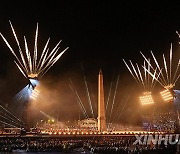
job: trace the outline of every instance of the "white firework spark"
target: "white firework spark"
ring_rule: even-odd
[[[140,52],[141,54],[144,58],[147,63],[148,63],[149,67],[151,67],[151,71],[146,69],[143,65],[143,67],[148,73],[150,75],[153,77],[154,77],[154,74],[159,74],[159,76],[157,79],[155,76],[155,80],[161,84],[164,88],[169,89],[173,88],[178,80],[180,76],[179,66],[180,64],[180,59],[178,62],[176,66],[175,72],[174,70],[173,72],[172,65],[173,58],[172,49],[172,43],[171,46],[169,56],[169,62],[168,64],[166,58],[163,53],[162,57],[163,61],[163,65],[161,67],[160,65],[156,58],[155,57],[152,51],[151,50],[151,54],[155,63],[157,69],[154,69],[154,68],[150,62],[148,60],[142,53],[143,52]]]
[[[15,57],[15,61],[14,61],[18,68],[21,72],[26,78],[36,78],[40,79],[57,61],[63,54],[68,48],[68,47],[63,50],[62,52],[58,53],[58,52],[60,48],[59,46],[61,41],[59,41],[55,47],[50,51],[49,50],[48,46],[50,39],[50,38],[48,39],[46,44],[45,45],[41,55],[40,54],[40,59],[38,59],[38,51],[37,47],[38,43],[38,23],[37,25],[35,37],[34,47],[34,51],[32,55],[28,48],[28,44],[25,35],[24,38],[24,43],[25,51],[23,51],[20,45],[18,38],[14,29],[10,21],[9,20],[11,28],[17,44],[18,46],[19,51],[19,55],[17,55],[4,36],[0,33],[1,36],[10,50],[14,56]]]
[[[150,64],[150,60],[144,61],[143,69],[140,69],[139,65],[137,63],[134,65],[131,60],[129,60],[130,64],[128,65],[126,61],[123,58],[123,61],[128,69],[132,76],[135,80],[140,88],[141,88],[145,91],[151,91],[153,88],[155,84],[159,77],[160,73],[157,73],[157,68],[154,69],[154,73],[151,73],[152,77],[153,78],[150,78],[150,74],[148,72],[152,71],[151,70]]]

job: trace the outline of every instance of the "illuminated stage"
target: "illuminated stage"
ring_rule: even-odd
[[[115,131],[113,132],[67,132],[55,133],[57,132],[53,133],[46,133],[48,134],[44,133],[45,134],[41,133],[40,135],[56,136],[56,137],[60,136],[64,137],[62,136],[75,136],[79,137],[88,136],[134,136],[136,134],[165,134],[165,132],[155,132],[139,131]]]
[[[47,133],[49,132],[35,133],[29,132],[25,134],[15,133],[6,133],[0,134],[0,137],[58,137],[63,138],[63,137],[67,138],[71,138],[75,137],[79,138],[88,137],[102,137],[124,136],[135,136],[135,134],[141,135],[150,134],[154,134],[152,135],[159,134],[166,134],[166,132],[159,132],[137,131],[122,131],[106,132],[88,132],[83,132],[79,131],[81,132],[61,132]]]
[[[10,21],[10,25],[17,44],[20,51],[16,53],[2,34],[1,36],[12,53],[15,58],[15,63],[22,74],[28,79],[29,83],[24,89],[17,94],[20,99],[24,98],[25,104],[23,120],[28,131],[29,127],[27,118],[28,106],[33,100],[37,100],[37,96],[41,94],[38,87],[40,80],[44,75],[56,62],[63,54],[68,48],[64,49],[62,52],[58,53],[59,49],[60,41],[56,45],[52,50],[53,51],[48,51],[49,38],[42,51],[38,58],[37,44],[38,36],[38,23],[37,25],[35,37],[34,51],[31,53],[28,49],[28,45],[24,37],[24,44],[26,50],[22,51],[14,29]],[[115,117],[112,117],[113,110],[114,106],[115,94],[114,96],[109,117],[106,109],[109,103],[105,104],[104,91],[103,74],[100,69],[98,77],[98,105],[97,112],[97,117],[94,116],[94,111],[92,106],[87,84],[85,77],[84,76],[89,103],[89,108],[92,114],[89,116],[78,94],[77,99],[79,102],[80,110],[87,118],[83,120],[79,120],[79,128],[91,127],[92,129],[80,131],[78,130],[60,131],[56,128],[52,130],[52,125],[46,130],[42,127],[40,135],[57,135],[61,136],[66,135],[88,135],[92,136],[99,135],[127,135],[142,134],[159,133],[163,133],[164,130],[160,129],[153,131],[152,132],[150,128],[145,131],[147,129],[140,129],[140,131],[135,131],[136,129],[121,131],[126,129],[114,129],[114,127],[109,128],[107,122],[112,124],[113,126]],[[145,107],[153,106],[156,102],[154,100],[152,91],[156,83],[157,82],[161,84],[165,90],[161,92],[161,94],[165,101],[172,101],[174,97],[172,93],[175,84],[179,78],[178,73],[179,63],[178,63],[175,74],[173,76],[172,70],[172,47],[171,45],[170,54],[170,61],[169,74],[168,72],[166,59],[163,54],[164,67],[163,65],[161,69],[153,53],[151,52],[155,65],[151,64],[152,62],[141,53],[144,58],[144,63],[142,68],[137,63],[133,64],[131,60],[129,65],[123,58],[123,60],[126,66],[133,77],[142,91],[142,95],[139,97],[141,104]],[[43,115],[47,117],[49,121],[53,123],[57,120],[42,111],[40,111]],[[163,73],[167,76],[164,80]],[[119,79],[118,77],[116,87],[117,87]],[[120,116],[118,114],[117,122]],[[77,94],[77,91],[74,92]],[[173,81],[171,78],[173,77]],[[118,130],[120,131],[113,131]]]

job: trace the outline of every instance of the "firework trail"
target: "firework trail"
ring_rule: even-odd
[[[159,77],[161,73],[161,69],[159,67],[160,71],[158,73],[157,70],[158,66],[155,68],[153,68],[151,64],[149,59],[146,58],[142,67],[144,68],[142,69],[140,69],[139,64],[138,66],[137,62],[135,66],[130,59],[129,63],[130,61],[130,65],[128,65],[126,61],[123,58],[123,61],[128,69],[130,73],[137,83],[139,87],[143,89],[145,91],[151,91],[154,87],[155,84]],[[152,68],[154,72],[150,74],[149,73],[151,70]],[[150,76],[152,76],[151,80],[150,77]]]
[[[50,37],[47,41],[42,51],[39,55],[40,58],[38,58],[38,28],[38,22],[37,25],[35,34],[34,47],[34,51],[30,51],[28,47],[28,45],[25,35],[24,38],[24,44],[21,46],[12,23],[9,21],[12,32],[18,47],[18,51],[15,52],[14,50],[9,43],[2,33],[0,33],[0,35],[14,56],[15,58],[14,62],[15,64],[23,75],[25,77],[29,80],[29,84],[22,90],[16,95],[16,99],[18,96],[18,100],[22,100],[25,101],[29,100],[34,89],[38,84],[39,82],[38,80],[42,78],[45,74],[60,58],[68,48],[68,47],[63,50],[61,51],[63,52],[59,52],[61,40],[58,42],[52,50],[50,50],[48,46],[50,41]]]
[[[155,69],[154,68],[151,63],[148,63],[148,65],[152,68],[151,71],[146,68],[144,68],[148,73],[151,77],[152,77],[161,85],[166,89],[170,89],[174,87],[180,76],[179,66],[180,62],[180,59],[178,62],[176,66],[176,68],[174,72],[172,68],[173,57],[172,48],[172,43],[171,45],[169,55],[169,62],[168,64],[166,59],[167,59],[164,54],[162,55],[163,63],[162,68],[159,63],[155,57],[152,51],[151,50],[151,54],[152,56],[154,61],[157,68],[157,70]],[[147,61],[148,61],[146,57],[141,53],[141,54],[147,63]],[[154,74],[158,75],[158,78],[157,76],[156,78]]]
[[[59,41],[55,47],[50,51],[49,50],[48,46],[50,39],[50,38],[48,39],[46,44],[45,45],[39,60],[38,59],[38,51],[37,47],[38,41],[38,23],[37,25],[35,37],[34,46],[34,51],[32,55],[28,48],[28,44],[25,35],[24,37],[24,41],[25,51],[23,51],[20,45],[18,38],[14,29],[11,22],[9,21],[14,36],[19,50],[19,56],[17,55],[6,39],[3,35],[4,34],[0,33],[1,36],[4,41],[14,56],[15,57],[15,61],[14,61],[21,73],[27,78],[38,78],[38,79],[42,78],[45,73],[52,67],[63,54],[68,48],[68,47],[61,52],[59,54],[58,52],[60,48],[59,46],[61,41]]]

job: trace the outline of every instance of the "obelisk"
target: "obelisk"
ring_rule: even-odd
[[[106,124],[105,110],[104,99],[104,94],[103,79],[103,75],[101,70],[99,71],[98,80],[98,131],[100,132],[107,131]]]

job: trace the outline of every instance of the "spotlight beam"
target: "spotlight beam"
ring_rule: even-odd
[[[78,101],[80,107],[85,117],[85,118],[89,118],[85,108],[78,93],[75,89],[71,79],[69,79],[70,83],[71,84],[69,84],[72,90],[75,94]]]
[[[114,94],[111,108],[110,113],[109,120],[111,120],[112,114],[114,107],[116,97],[118,85],[119,83],[119,74],[117,80]]]
[[[9,111],[6,109],[1,105],[0,106],[0,107],[8,113],[13,117],[16,119],[20,122],[21,122],[21,120]]]
[[[126,98],[124,102],[124,104],[117,119],[117,121],[119,121],[122,114],[125,108],[128,101],[130,97],[131,93],[126,97]]]
[[[0,123],[2,123],[2,124],[10,126],[16,128],[16,126],[2,121],[0,119]]]
[[[122,100],[121,98],[119,105],[118,103],[118,106],[116,112],[113,119],[111,123],[113,123],[115,120],[115,118],[116,120],[119,114],[120,109],[122,109],[122,107],[126,99],[125,95]]]
[[[106,105],[106,114],[107,112],[107,111],[109,103],[111,93],[112,87],[112,82],[111,80],[109,91],[107,100]]]
[[[19,122],[17,119],[14,119],[14,117],[11,117],[10,115],[7,115],[7,113],[6,114],[4,112],[0,111],[0,113],[1,115],[0,116],[3,116],[4,113],[6,117],[3,118],[7,118],[8,120],[15,121],[18,125],[21,125],[21,122]],[[8,118],[9,118],[9,119]]]
[[[7,120],[12,123],[16,124],[18,126],[22,126],[19,124],[14,121],[12,120],[14,119],[8,119],[7,117],[0,115],[0,117],[1,117],[6,120]]]
[[[81,62],[81,66],[83,74],[85,85],[86,87],[86,91],[87,95],[90,108],[92,116],[93,117],[94,117],[94,113],[92,104],[91,100],[88,86],[86,78],[84,71],[83,65]]]
[[[55,119],[53,117],[49,115],[42,111],[39,112],[49,119]]]

